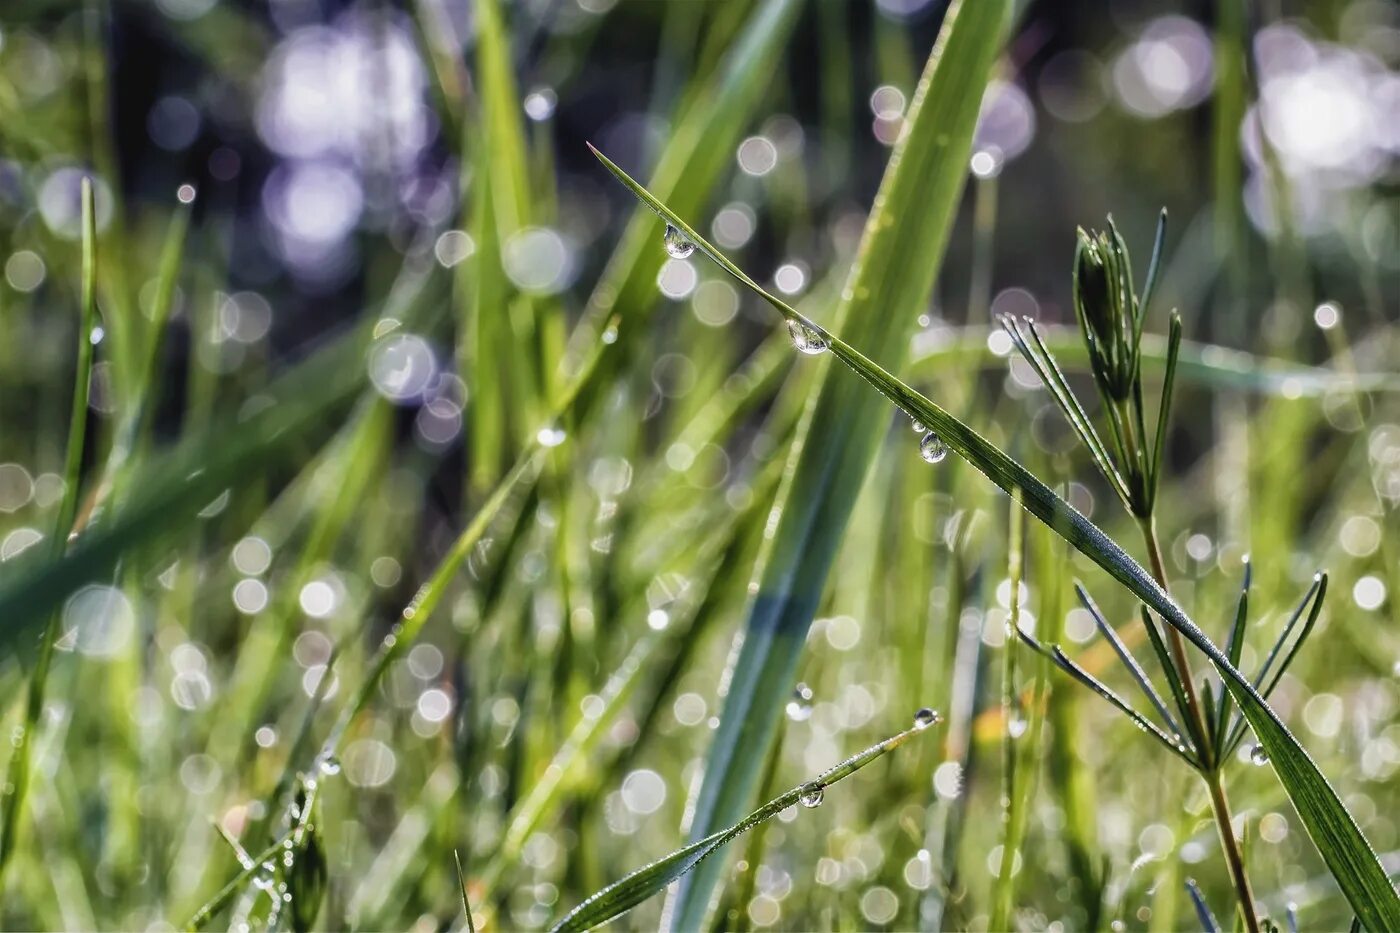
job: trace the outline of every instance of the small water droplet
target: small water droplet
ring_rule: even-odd
[[[932,432],[927,432],[921,439],[919,445],[920,456],[927,462],[933,464],[941,462],[947,456],[947,447],[938,435]]]
[[[548,448],[553,448],[562,444],[566,438],[566,433],[563,429],[553,426],[541,427],[537,433],[536,439],[541,446]]]
[[[677,259],[684,259],[690,256],[695,250],[695,245],[680,231],[668,223],[665,228],[664,239],[665,250],[670,257]]]
[[[326,755],[318,758],[318,768],[321,774],[328,776],[333,776],[339,774],[341,770],[341,763],[337,758],[331,755]]]
[[[1025,733],[1028,726],[1027,720],[1018,713],[1013,713],[1007,722],[1007,731],[1009,736],[1013,739],[1019,738]]]
[[[919,434],[923,434],[927,432],[927,427],[919,421],[913,420],[911,425],[913,432]]]
[[[1256,766],[1262,766],[1268,763],[1270,759],[1267,750],[1261,745],[1255,745],[1250,752],[1250,761]]]
[[[941,717],[938,712],[930,708],[921,708],[914,714],[913,727],[920,730],[936,724],[941,721]]]
[[[789,319],[788,328],[794,347],[804,354],[813,355],[821,353],[828,349],[827,341],[822,335],[799,321]]]
[[[814,782],[803,786],[799,799],[799,803],[804,807],[809,809],[818,807],[822,803],[824,796],[824,788],[819,784]]]
[[[792,699],[786,704],[786,713],[790,721],[799,722],[807,721],[811,716],[812,710],[811,704],[814,694],[810,687],[804,683],[797,683]]]

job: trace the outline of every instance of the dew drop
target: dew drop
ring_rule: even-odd
[[[914,714],[913,727],[920,730],[927,728],[940,722],[941,718],[940,714],[936,711],[930,708],[921,708]]]
[[[799,803],[804,807],[809,809],[818,807],[822,803],[824,796],[824,788],[819,784],[814,782],[803,786],[799,799]]]
[[[911,426],[913,431],[918,434],[923,434],[927,432],[927,427],[919,421],[913,420]]]
[[[921,458],[929,463],[934,464],[941,462],[947,456],[947,448],[943,441],[933,432],[925,433],[919,443],[919,450]]]
[[[828,344],[825,338],[814,330],[797,320],[788,320],[788,329],[793,343],[796,349],[805,354],[814,355],[824,352],[828,349]]]
[[[328,755],[318,758],[318,769],[322,775],[333,776],[339,774],[341,770],[341,763],[337,758],[331,755]]]
[[[802,722],[807,720],[811,717],[812,709],[812,701],[814,694],[810,687],[804,683],[797,683],[792,698],[786,705],[786,713],[789,720],[796,722]]]
[[[1256,766],[1263,766],[1269,762],[1269,756],[1263,745],[1255,745],[1250,752],[1250,761]]]
[[[695,251],[695,246],[681,231],[667,223],[664,235],[664,243],[667,254],[674,259],[686,259]]]

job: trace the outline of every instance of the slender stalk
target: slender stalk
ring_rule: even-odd
[[[1239,842],[1233,831],[1232,816],[1221,778],[1221,762],[1214,759],[1210,743],[1202,741],[1198,748],[1198,755],[1206,767],[1199,772],[1209,791],[1212,810],[1222,847],[1245,927],[1251,933],[1257,933],[1259,927],[1252,892]],[[1185,693],[1188,720],[1193,731],[1202,736],[1207,736],[1206,725],[1181,637],[1175,627],[1167,626],[1167,640]],[[1154,518],[1149,517],[1140,523],[1153,575],[1165,591],[1169,589]]]

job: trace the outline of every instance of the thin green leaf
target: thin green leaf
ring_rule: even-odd
[[[945,443],[1007,493],[1021,493],[1023,506],[1155,611],[1212,661],[1268,752],[1272,764],[1314,842],[1351,905],[1371,929],[1400,928],[1400,900],[1361,830],[1325,777],[1261,695],[1188,615],[1125,550],[1022,466],[961,421],[907,386],[853,347],[814,324],[754,282],[651,195],[604,158],[604,163],[647,204],[689,236],[696,246],[791,321],[801,322],[827,343],[832,353],[907,415],[934,430]]]
[[[454,848],[453,853],[466,926],[469,933],[476,933],[475,921],[471,909],[469,900],[466,880],[464,875],[458,850]]]
[[[792,788],[752,812],[738,823],[709,835],[629,875],[589,897],[562,918],[552,929],[556,933],[588,930],[615,918],[658,893],[693,869],[709,856],[743,833],[800,802],[805,806],[817,806],[827,788],[898,747],[913,736],[927,730],[927,724],[917,723],[913,726],[884,740],[824,772],[813,780]]]
[[[1179,313],[1173,310],[1170,318],[1168,344],[1160,404],[1155,432],[1155,440],[1151,454],[1152,461],[1149,476],[1149,492],[1154,502],[1160,485],[1161,467],[1168,429],[1176,375],[1181,346],[1183,327]]]
[[[1183,732],[1144,670],[1108,622],[1083,586],[1076,580],[1075,591],[1082,605],[1091,615],[1102,636],[1110,643],[1119,658],[1157,711],[1172,734],[1180,738]]]
[[[1136,710],[1111,689],[1070,659],[1058,645],[1042,645],[1030,635],[1018,629],[1017,633],[1023,642],[1122,712],[1142,730],[1156,739],[1166,748],[1193,768],[1199,768],[1199,764],[1180,742],[1175,740]]]
[[[1032,366],[1091,454],[1096,466],[1124,502],[1128,502],[1127,486],[1088,416],[1074,394],[1054,358],[1044,344],[1033,321],[1028,318],[1023,320],[1031,341],[1020,331],[1021,324],[1011,315],[1001,315],[1000,320],[1004,330],[1010,335],[1022,355]]]
[[[97,322],[96,284],[97,270],[97,242],[94,193],[91,178],[83,177],[81,191],[82,252],[80,317],[77,332],[77,360],[71,404],[64,473],[64,490],[49,547],[52,556],[58,558],[65,552],[77,517],[93,362],[92,332]],[[0,885],[14,851],[30,781],[30,763],[34,744],[41,722],[48,677],[60,624],[57,612],[51,609],[28,685],[23,723],[12,737],[13,750],[0,791]]]
[[[1288,620],[1261,667],[1253,682],[1256,689],[1267,699],[1272,693],[1313,629],[1321,611],[1327,590],[1328,576],[1320,571],[1315,577],[1313,583]],[[1271,668],[1303,613],[1311,603],[1303,629],[1286,654],[1276,674],[1265,684]],[[1237,715],[1231,727],[1225,748],[1225,756],[1231,754],[1243,737],[1245,725],[1242,715]]]
[[[1188,708],[1185,688],[1178,675],[1177,670],[1164,639],[1146,606],[1140,604],[1140,617],[1159,664],[1162,668],[1177,709],[1192,739],[1193,747],[1200,748],[1205,746],[1205,737],[1197,734],[1193,718],[1186,713]]]
[[[1244,573],[1234,621],[1229,633],[1226,646],[1226,654],[1233,666],[1238,667],[1244,643],[1244,631],[1247,619],[1249,591],[1252,579],[1252,565],[1247,556],[1244,561]],[[1217,711],[1213,720],[1215,746],[1213,752],[1215,762],[1221,761],[1226,745],[1226,728],[1231,712],[1231,696],[1222,688]]]

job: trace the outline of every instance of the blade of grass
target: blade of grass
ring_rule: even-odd
[[[561,919],[552,929],[556,933],[569,933],[591,929],[617,917],[661,891],[740,835],[800,802],[809,808],[818,805],[826,789],[898,747],[915,735],[927,730],[927,725],[917,724],[884,740],[824,772],[813,780],[792,788],[755,810],[736,824],[708,835],[629,875],[586,899]]]
[[[1234,620],[1226,644],[1226,654],[1233,666],[1238,667],[1243,648],[1245,627],[1248,613],[1248,600],[1252,577],[1252,565],[1247,556],[1244,560],[1244,572]],[[1222,688],[1213,724],[1214,754],[1216,762],[1221,762],[1225,747],[1226,727],[1231,711],[1231,696]]]
[[[1144,670],[1108,622],[1083,586],[1076,581],[1075,590],[1080,602],[1091,615],[1102,636],[1109,642],[1124,665],[1130,672],[1144,694],[1162,717],[1165,724],[1174,736],[1182,736],[1182,730]]]
[[[1400,928],[1400,901],[1368,841],[1345,806],[1305,750],[1257,690],[1161,586],[1124,549],[1026,469],[963,422],[910,388],[849,344],[821,328],[757,284],[652,195],[598,153],[610,170],[636,195],[689,237],[693,244],[789,320],[809,329],[833,354],[911,418],[932,429],[950,447],[1005,492],[1020,495],[1023,506],[1155,611],[1211,660],[1269,754],[1271,762],[1310,835],[1354,910],[1371,929]],[[771,643],[773,631],[759,631]],[[774,710],[782,706],[771,696]]]
[[[1020,700],[1016,688],[1016,648],[1020,640],[1007,637],[1003,645],[1001,681],[1002,708],[1008,724],[1002,739],[1002,819],[1001,860],[992,891],[992,908],[988,928],[992,930],[1010,929],[1010,916],[1014,904],[1016,863],[1020,855],[1019,831],[1024,825],[1020,817],[1026,802],[1018,795],[1019,766],[1017,751],[1021,734],[1011,725],[1016,721]],[[1008,531],[1008,578],[1010,589],[1009,631],[1020,632],[1021,589],[1023,580],[1024,512],[1012,498]]]
[[[774,509],[776,526],[757,570],[758,587],[729,676],[723,711],[697,798],[691,839],[700,840],[737,819],[750,808],[764,759],[774,737],[835,552],[885,425],[880,404],[853,379],[839,370],[826,372],[820,391],[810,402],[789,460],[790,473]],[[916,317],[928,296],[943,255],[963,187],[980,100],[1009,15],[1009,3],[957,2],[950,7],[913,99],[903,134],[890,161],[836,315],[888,356],[904,356]],[[677,929],[702,927],[724,868],[721,859],[704,865],[681,884],[671,917]],[[594,149],[607,167],[643,200],[711,257],[720,256],[688,225]],[[761,293],[755,282],[739,271],[740,281]],[[794,311],[789,320],[806,321]]]
[[[67,549],[70,534],[76,520],[84,450],[94,349],[92,332],[97,320],[96,286],[97,264],[94,192],[91,179],[83,178],[81,192],[82,252],[80,313],[77,334],[77,357],[64,467],[64,490],[48,550],[53,558],[60,558]],[[56,609],[51,610],[28,686],[23,723],[12,738],[13,753],[7,767],[4,785],[0,789],[0,889],[16,843],[29,783],[32,750],[43,712],[45,692],[60,622]]]

